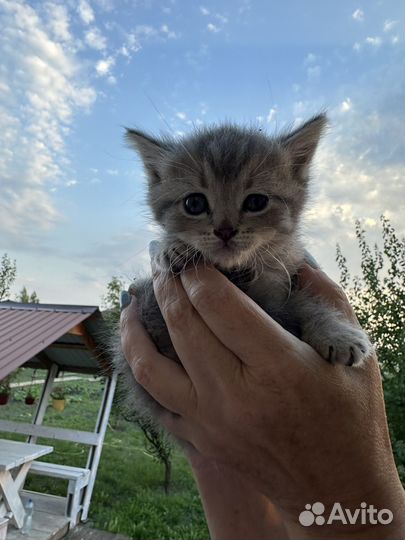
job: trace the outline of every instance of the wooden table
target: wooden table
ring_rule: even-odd
[[[26,443],[0,439],[0,496],[3,500],[6,510],[12,512],[13,516],[12,521],[17,528],[21,528],[24,522],[25,510],[19,494],[19,492],[22,488],[27,474],[34,459],[49,453],[53,452],[53,447]]]

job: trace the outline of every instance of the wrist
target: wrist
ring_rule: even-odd
[[[405,538],[405,493],[397,477],[396,481],[388,486],[387,490],[369,492],[365,492],[357,501],[346,504],[337,499],[335,503],[330,503],[326,505],[308,505],[296,516],[283,516],[290,538],[300,540],[308,539],[355,540],[400,540]]]

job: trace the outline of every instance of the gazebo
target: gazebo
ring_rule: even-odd
[[[108,349],[104,346],[108,328],[98,306],[44,304],[28,304],[8,301],[0,303],[0,381],[21,366],[48,370],[31,424],[1,419],[0,410],[0,431],[28,436],[25,443],[15,443],[0,439],[0,485],[0,520],[6,516],[16,528],[10,527],[7,539],[18,538],[25,514],[23,485],[27,472],[68,480],[67,497],[58,503],[61,510],[58,522],[54,511],[45,517],[47,506],[57,508],[55,495],[29,493],[29,497],[37,500],[35,517],[43,511],[42,521],[49,523],[49,534],[43,538],[55,537],[57,530],[72,528],[79,522],[87,519],[93,490],[116,385],[116,375],[112,372]],[[94,431],[90,432],[42,425],[54,381],[60,371],[81,374],[98,374],[106,379]],[[19,462],[15,457],[27,449],[46,448],[35,443],[38,437],[82,443],[89,447],[86,467],[81,468],[39,461],[31,459],[30,463]],[[6,455],[9,444],[17,445],[13,461]]]

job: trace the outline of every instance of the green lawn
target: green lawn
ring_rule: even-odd
[[[201,539],[209,537],[200,500],[188,465],[182,454],[175,449],[173,456],[172,479],[170,493],[165,495],[163,487],[163,467],[144,450],[143,434],[131,424],[122,419],[114,407],[106,436],[89,514],[92,526],[138,539]],[[68,403],[64,412],[58,413],[49,406],[44,421],[44,425],[90,430],[94,428],[102,387],[100,382],[75,381],[63,383],[69,394]],[[55,451],[42,459],[75,466],[85,466],[88,447],[74,443],[38,439],[38,443],[54,445]],[[35,408],[24,403],[26,390],[15,389],[8,404],[0,407],[0,418],[30,422]],[[52,478],[30,475],[26,483],[28,489],[61,495],[66,495],[66,482]],[[23,440],[24,437],[13,436],[12,438]],[[4,439],[8,434],[0,433]],[[22,379],[30,380],[27,376]]]

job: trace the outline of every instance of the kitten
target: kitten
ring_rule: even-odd
[[[365,333],[343,318],[337,310],[294,286],[294,277],[303,262],[304,248],[299,235],[300,218],[308,196],[309,168],[318,143],[327,123],[326,116],[322,114],[312,118],[297,129],[271,138],[257,129],[250,129],[229,124],[199,130],[181,140],[155,138],[136,130],[128,129],[126,137],[142,158],[148,180],[148,202],[155,218],[163,230],[158,264],[176,273],[202,259],[218,268],[280,324],[312,346],[327,361],[350,366],[361,363],[370,354],[372,347]],[[134,283],[140,318],[161,352],[173,359],[177,358],[153,292],[152,279]],[[124,375],[130,408],[144,406],[153,416],[159,407],[138,385],[121,353],[116,359],[116,369]]]

